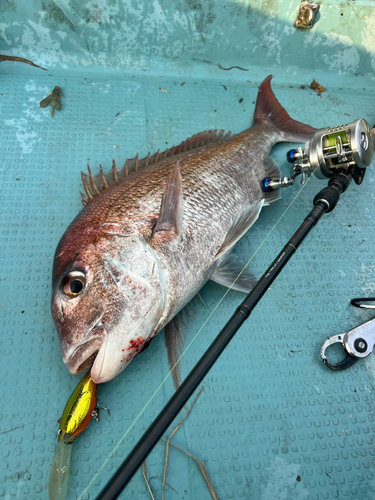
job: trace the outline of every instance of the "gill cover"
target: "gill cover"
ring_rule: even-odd
[[[110,380],[119,374],[129,363],[158,332],[156,328],[163,314],[166,301],[166,289],[160,265],[151,247],[145,242],[136,236],[124,238],[121,254],[121,258],[114,258],[108,253],[103,254],[103,261],[106,274],[115,285],[116,291],[112,288],[113,301],[111,305],[117,319],[113,322],[111,317],[105,315],[105,334],[103,342],[91,370],[91,377],[98,383]]]

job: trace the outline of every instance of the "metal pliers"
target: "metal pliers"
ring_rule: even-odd
[[[320,354],[324,364],[333,370],[338,371],[346,369],[350,367],[360,359],[367,357],[373,350],[375,343],[375,318],[374,318],[346,332],[331,336],[324,341],[321,347]],[[341,344],[346,354],[346,358],[342,361],[334,365],[329,363],[325,354],[328,347],[337,343]],[[367,309],[375,309],[375,302],[375,298],[355,298],[351,300],[351,304],[356,307]],[[374,305],[362,304],[367,302],[373,302]]]

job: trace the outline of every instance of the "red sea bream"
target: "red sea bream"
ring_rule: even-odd
[[[253,124],[250,128],[236,135],[215,130],[197,134],[178,146],[140,160],[136,157],[126,161],[124,168],[116,170],[116,166],[105,176],[102,171],[94,178],[91,173],[82,175],[86,196],[82,195],[85,206],[68,228],[59,243],[54,257],[52,313],[59,337],[63,359],[70,371],[74,374],[91,365],[91,377],[97,383],[109,381],[119,374],[164,326],[172,365],[176,357],[174,351],[179,344],[177,329],[171,327],[176,316],[210,279],[227,286],[232,284],[241,268],[231,252],[233,246],[255,222],[262,208],[276,198],[262,192],[260,180],[269,175],[278,175],[278,168],[268,156],[273,145],[281,141],[304,142],[311,138],[315,129],[291,119],[272,94],[269,76],[259,87]],[[245,292],[251,287],[248,273],[243,273],[232,287]]]

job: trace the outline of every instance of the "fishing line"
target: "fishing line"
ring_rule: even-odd
[[[254,253],[247,262],[236,278],[224,294],[195,335],[184,350],[181,355],[172,368],[167,374],[138,415],[133,421],[100,467],[94,475],[84,490],[82,491],[77,500],[82,500],[85,493],[87,493],[93,483],[106,466],[124,440],[129,433],[148,407],[165,383],[171,374],[173,370],[180,362],[190,348],[193,343],[206,325],[228,294],[237,280],[247,267],[256,255],[288,211],[305,188],[313,175],[312,173],[302,186],[287,208],[285,210],[260,244]]]

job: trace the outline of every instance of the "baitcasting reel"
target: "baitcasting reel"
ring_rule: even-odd
[[[262,190],[268,192],[294,184],[297,175],[302,175],[301,184],[305,183],[306,173],[313,172],[318,179],[330,178],[339,171],[349,171],[357,184],[362,184],[366,168],[371,164],[374,151],[374,145],[369,124],[363,119],[359,119],[348,124],[330,128],[319,129],[310,141],[306,143],[304,151],[301,147],[289,151],[286,156],[288,162],[293,164],[290,173],[290,177],[271,178],[267,176],[262,182]]]

